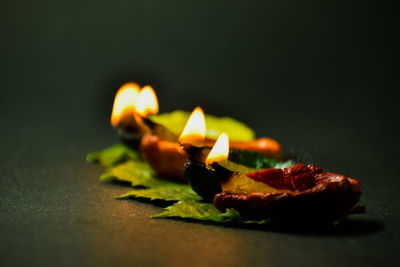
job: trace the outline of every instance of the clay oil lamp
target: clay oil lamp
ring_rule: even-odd
[[[166,140],[176,141],[178,137],[161,125],[154,123],[149,119],[147,117],[152,114],[157,114],[159,110],[157,97],[151,86],[146,86],[141,89],[140,86],[134,83],[127,83],[120,88],[115,96],[111,119],[112,126],[117,129],[119,137],[123,143],[135,149],[139,147],[143,136],[151,134],[159,136]]]
[[[183,168],[189,156],[181,147],[181,145],[176,141],[191,143],[195,142],[197,143],[205,141],[206,131],[205,119],[203,111],[198,106],[192,113],[188,120],[180,137],[174,142],[167,140],[163,140],[159,135],[147,135],[143,136],[140,149],[143,155],[160,176],[179,181],[186,181],[186,178],[183,173]],[[201,146],[204,146],[203,142]]]
[[[200,150],[210,148],[215,145],[215,140],[206,138],[206,121],[204,113],[200,107],[196,107],[190,116],[181,134],[178,139],[178,143],[168,140],[164,140],[158,135],[149,134],[143,136],[140,149],[143,155],[160,176],[179,181],[187,181],[183,172],[183,168],[189,156],[185,149]],[[229,146],[233,149],[237,149],[258,152],[264,152],[263,155],[274,155],[275,158],[280,158],[282,152],[279,144],[274,140],[267,138],[262,138],[252,141],[233,141],[229,142]],[[226,141],[228,139],[225,133],[222,137],[226,136]]]
[[[361,184],[358,180],[336,173],[325,171],[317,166],[298,163],[286,168],[253,169],[229,160],[229,143],[227,134],[221,134],[217,141],[211,150],[207,149],[200,151],[184,148],[191,156],[185,165],[184,172],[194,190],[207,202],[212,202],[216,208],[223,212],[232,208],[238,211],[245,218],[252,220],[268,219],[283,224],[291,225],[295,224],[308,226],[328,224],[349,214],[363,212],[360,208],[355,206],[359,200],[361,193]]]

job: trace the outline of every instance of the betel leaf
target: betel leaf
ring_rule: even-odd
[[[99,152],[92,152],[88,154],[86,158],[87,162],[92,163],[98,163],[105,168],[109,168],[127,160],[139,160],[140,156],[138,152],[133,150],[126,146],[121,144],[117,144],[103,150]]]
[[[179,201],[171,206],[167,207],[163,213],[151,216],[154,218],[165,218],[169,217],[190,219],[206,221],[221,222],[234,222],[232,221],[240,222],[240,214],[234,210],[229,209],[224,213],[222,213],[214,207],[214,205],[210,203],[202,203],[194,201]]]
[[[207,130],[206,134],[207,138],[213,139],[217,139],[222,132],[226,132],[229,136],[230,140],[235,141],[250,141],[255,138],[255,134],[253,130],[245,124],[234,119],[229,117],[218,117],[211,115],[206,114],[206,125]],[[166,113],[154,115],[149,116],[151,120],[168,128],[170,131],[179,136],[181,133],[191,113],[186,111],[177,110],[170,113]]]
[[[155,218],[166,218],[170,217],[223,223],[227,222],[263,224],[267,221],[243,221],[237,211],[233,210],[228,210],[223,213],[219,211],[210,203],[202,203],[200,196],[196,194],[190,186],[173,182],[163,180],[158,178],[154,171],[148,163],[142,160],[138,152],[131,149],[123,145],[116,145],[99,152],[90,153],[87,157],[87,162],[94,162],[98,163],[106,168],[106,172],[101,176],[101,180],[117,179],[117,180],[130,182],[134,187],[138,186],[147,187],[143,189],[132,190],[116,198],[132,198],[171,201],[179,201],[171,206],[167,207],[164,212],[153,216]]]
[[[280,161],[270,158],[268,158],[256,152],[235,149],[231,149],[229,155],[229,160],[242,165],[246,166],[250,168],[258,169],[277,168],[283,169],[294,165],[294,163],[292,160]]]
[[[189,185],[185,185],[179,184],[171,183],[166,186],[160,186],[152,188],[146,189],[133,190],[126,193],[122,195],[117,197],[118,199],[135,198],[146,198],[152,200],[176,201],[194,201],[201,200],[201,197],[195,193]]]
[[[232,209],[227,209],[224,213],[215,208],[213,204],[209,203],[203,203],[195,201],[180,201],[168,207],[166,207],[164,212],[151,216],[153,218],[176,218],[196,220],[205,221],[210,221],[220,223],[233,223],[256,224],[266,224],[270,221],[266,220],[254,221],[243,220],[240,215],[236,210]]]
[[[128,161],[118,165],[110,169],[106,172],[102,174],[103,175],[99,178],[103,181],[116,179],[121,181],[130,182],[134,186],[140,186],[151,187],[163,185],[168,182],[155,178],[155,174],[153,170],[146,162],[142,161]]]

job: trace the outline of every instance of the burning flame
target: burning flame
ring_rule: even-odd
[[[221,133],[216,142],[207,157],[205,161],[207,165],[213,163],[211,162],[216,162],[228,159],[229,151],[229,139],[227,134],[225,133]]]
[[[178,140],[182,143],[189,143],[193,141],[197,141],[205,139],[206,133],[206,129],[205,118],[203,110],[199,107],[196,107],[193,111],[188,120]]]
[[[134,83],[126,83],[119,89],[115,97],[113,107],[111,118],[111,123],[115,128],[120,121],[123,113],[130,112],[134,112],[136,104],[139,98],[140,87]]]
[[[140,93],[139,98],[137,101],[136,110],[141,116],[146,117],[150,114],[157,114],[159,110],[159,107],[157,97],[152,87],[150,86],[145,86]]]

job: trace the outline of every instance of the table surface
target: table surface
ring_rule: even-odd
[[[191,4],[177,1],[98,1],[58,3],[42,1],[18,1],[18,3],[2,3],[0,20],[2,29],[0,73],[1,80],[0,117],[2,123],[0,137],[0,266],[100,266],[141,265],[302,266],[360,266],[395,265],[400,243],[400,208],[398,167],[398,118],[394,64],[390,47],[389,24],[395,9],[374,7],[343,7],[318,1],[300,4],[296,1],[244,5],[240,2]],[[108,122],[114,94],[119,85],[130,80],[153,85],[159,97],[161,112],[177,109],[190,110],[198,104],[211,114],[233,116],[252,126],[259,136],[270,136],[280,141],[286,151],[294,152],[328,170],[332,170],[362,180],[363,193],[360,203],[366,206],[369,213],[351,216],[333,232],[312,233],[276,231],[269,229],[239,228],[167,219],[150,219],[150,215],[161,211],[160,207],[134,200],[115,200],[114,196],[126,192],[130,188],[100,182],[101,167],[85,163],[85,156],[88,152],[101,149],[118,141]]]

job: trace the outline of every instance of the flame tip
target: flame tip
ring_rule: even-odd
[[[136,103],[137,103],[139,96],[140,87],[135,83],[128,82],[122,85],[117,92],[115,96],[111,118],[111,123],[115,128],[119,123],[123,114],[130,112],[135,110]]]
[[[159,110],[159,106],[157,97],[154,90],[151,86],[147,85],[143,87],[141,92],[140,93],[137,103],[136,110],[141,116],[146,117],[151,114],[157,114]]]
[[[228,159],[229,153],[229,138],[227,134],[228,133],[221,133],[218,138],[216,142],[212,148],[206,159],[206,164],[208,165],[214,162],[220,161]]]
[[[206,133],[206,129],[205,118],[203,110],[198,105],[192,112],[178,140],[182,143],[186,142],[188,143],[205,139]]]

